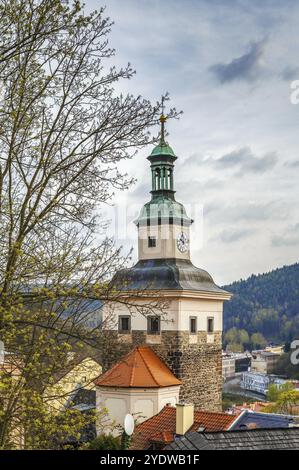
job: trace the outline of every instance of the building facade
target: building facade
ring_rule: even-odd
[[[264,350],[258,351],[252,351],[252,355],[251,368],[252,371],[258,372],[266,374],[272,374],[275,370],[280,358],[281,354],[268,351]]]
[[[275,376],[267,375],[263,373],[255,372],[244,372],[242,375],[242,379],[240,385],[241,388],[259,393],[266,396],[270,384],[275,384],[278,388],[286,382],[285,380]]]
[[[193,221],[189,218],[183,205],[175,200],[174,163],[177,157],[164,138],[164,128],[165,118],[162,114],[161,119],[161,136],[159,144],[154,148],[148,159],[151,165],[152,185],[151,200],[144,205],[136,222],[138,233],[138,262],[133,268],[118,271],[112,282],[113,287],[132,305],[137,304],[147,306],[151,301],[153,306],[157,301],[167,302],[167,308],[148,308],[147,313],[137,308],[134,313],[124,304],[115,304],[113,312],[115,321],[110,324],[109,331],[117,336],[128,350],[137,345],[149,344],[182,383],[180,391],[180,399],[194,403],[196,408],[217,411],[221,410],[222,389],[222,320],[223,302],[230,299],[231,295],[216,285],[208,272],[193,265],[190,258],[190,227]],[[111,305],[108,312],[104,307],[104,321],[111,313]]]
[[[251,366],[251,354],[246,352],[244,353],[239,353],[223,352],[222,357],[222,372],[223,380],[227,380],[229,378],[234,377],[238,373],[248,371]]]

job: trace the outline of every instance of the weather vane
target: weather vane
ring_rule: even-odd
[[[162,105],[162,115],[164,115],[165,106],[164,101],[165,103],[165,97],[162,95],[161,101]]]
[[[159,120],[160,120],[161,126],[161,143],[165,143],[165,123],[167,119],[165,115],[164,116],[165,107],[165,103],[164,105],[165,99],[164,95],[163,97],[162,95],[161,103],[162,113]]]

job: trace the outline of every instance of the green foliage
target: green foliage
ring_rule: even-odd
[[[265,406],[264,412],[282,413],[291,414],[298,414],[297,409],[299,405],[299,391],[295,390],[294,386],[291,382],[287,382],[279,387],[273,384],[269,386],[267,397],[268,401],[274,402],[266,407]]]
[[[124,450],[129,449],[132,440],[132,436],[129,436],[124,430],[121,436],[121,449]]]
[[[251,343],[252,349],[264,348],[267,344],[267,341],[261,333],[253,333],[251,336]]]
[[[232,342],[227,344],[227,351],[235,353],[239,353],[244,352],[244,348],[242,344],[236,342]]]
[[[121,448],[121,443],[119,437],[116,437],[111,434],[105,435],[106,434],[101,434],[96,438],[88,443],[84,448],[84,449],[91,450],[120,450]]]
[[[234,294],[232,301],[224,303],[224,331],[228,332],[231,328],[245,329],[251,337],[254,333],[260,333],[269,342],[285,343],[299,337],[299,263],[277,269],[265,274],[257,275],[253,275],[246,280],[238,281],[223,287]],[[258,347],[263,346],[260,344],[255,346]],[[253,341],[257,340],[255,335]]]
[[[228,351],[235,352],[242,352],[246,349],[251,349],[262,348],[267,345],[267,341],[261,333],[253,333],[250,337],[245,329],[240,329],[233,327],[226,332],[224,336],[224,345]]]
[[[117,291],[109,286],[108,280],[127,262],[113,240],[105,235],[107,224],[99,214],[100,205],[112,200],[115,190],[126,190],[134,180],[118,166],[119,161],[128,159],[151,141],[149,129],[157,123],[160,107],[141,97],[119,92],[120,81],[133,77],[134,71],[129,64],[121,68],[113,66],[114,51],[109,47],[110,19],[105,17],[104,8],[86,14],[82,1],[69,2],[64,0],[1,0],[0,5],[0,81],[1,85],[0,132],[0,338],[8,352],[4,372],[0,378],[0,449],[16,448],[29,449],[54,448],[56,440],[63,444],[77,439],[87,416],[71,409],[58,415],[55,403],[59,397],[45,397],[45,390],[68,371],[70,351],[78,360],[81,355],[100,356],[103,366],[121,351],[112,338],[101,330],[87,325],[92,320],[85,311],[90,299],[104,299],[114,305],[117,300]],[[147,307],[142,303],[142,311],[160,307],[158,300]],[[170,110],[170,117],[177,116],[176,110]],[[102,236],[100,241],[95,234],[100,232]]]
[[[277,364],[273,372],[274,373],[278,375],[284,375],[289,378],[292,379],[299,380],[299,366],[297,365],[292,365],[290,357],[292,353],[292,350],[289,350],[289,351],[281,355]]]
[[[236,352],[243,352],[245,347],[249,345],[249,336],[246,330],[244,329],[238,329],[235,327],[233,327],[226,332],[224,338],[224,343],[227,344],[227,348],[229,351]]]
[[[244,403],[253,403],[257,400],[255,398],[251,398],[247,396],[231,393],[223,393],[222,396],[222,410],[225,411],[230,408],[234,405],[241,405]]]

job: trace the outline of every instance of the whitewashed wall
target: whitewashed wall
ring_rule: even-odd
[[[99,411],[104,407],[108,409],[108,419],[110,424],[114,422],[118,425],[123,425],[125,415],[128,413],[133,414],[135,419],[138,418],[138,423],[139,423],[157,414],[166,404],[170,404],[173,406],[179,402],[179,392],[180,386],[175,386],[171,387],[151,388],[125,388],[103,387],[97,387],[96,392],[96,402],[97,410]],[[101,431],[98,427],[98,433]]]

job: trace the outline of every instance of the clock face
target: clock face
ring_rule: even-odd
[[[181,232],[178,237],[177,240],[177,244],[178,250],[182,253],[186,252],[188,249],[189,245],[189,241],[187,235],[183,232]]]

